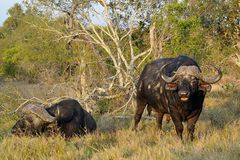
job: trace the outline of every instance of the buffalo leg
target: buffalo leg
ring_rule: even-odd
[[[195,115],[189,119],[187,121],[187,129],[188,133],[187,136],[187,140],[189,140],[193,141],[194,137],[194,135],[195,125],[200,115],[201,111],[201,110],[197,112],[196,115]]]
[[[83,135],[84,133],[82,129],[82,127],[80,127],[77,120],[75,119],[72,120],[72,121],[65,123],[60,126],[60,130],[63,135],[67,138],[72,137],[74,134],[79,135]]]
[[[157,115],[156,120],[158,129],[162,130],[162,122],[164,114],[160,112],[157,112],[157,113],[156,117]]]
[[[189,140],[193,141],[194,137],[193,135],[194,133],[195,127],[195,123],[191,122],[191,120],[188,120],[187,125],[188,134],[187,135],[187,140]]]
[[[135,121],[134,126],[134,130],[136,130],[138,126],[138,122],[139,123],[143,113],[146,106],[146,102],[139,99],[137,99],[137,108],[134,119]]]
[[[178,136],[181,140],[183,139],[182,136],[183,130],[183,126],[180,116],[179,117],[177,113],[175,113],[171,115],[173,122],[175,126],[176,131]]]

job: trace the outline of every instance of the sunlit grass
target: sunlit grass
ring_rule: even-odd
[[[9,134],[11,128],[18,116],[14,114],[9,114],[8,110],[0,113],[0,159],[6,160],[13,159],[48,159],[53,160],[62,159],[66,160],[71,159],[85,160],[89,159],[98,160],[114,160],[129,159],[144,160],[148,159],[169,160],[181,159],[192,160],[236,160],[240,159],[240,91],[236,89],[231,91],[215,91],[207,95],[203,112],[197,124],[195,134],[195,139],[193,142],[181,141],[177,138],[174,127],[171,120],[169,124],[163,122],[163,132],[159,132],[156,128],[155,120],[147,120],[141,121],[138,132],[132,131],[132,120],[118,120],[106,115],[98,118],[98,131],[91,135],[87,135],[83,137],[74,137],[67,140],[60,136],[52,137],[16,137]],[[1,97],[0,100],[5,105],[9,105],[10,108],[14,108],[12,103],[6,98]]]

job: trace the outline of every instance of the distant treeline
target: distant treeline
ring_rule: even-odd
[[[194,58],[200,63],[223,63],[227,57],[238,55],[240,47],[239,40],[240,17],[239,16],[239,3],[237,0],[225,1],[221,0],[217,1],[205,1],[199,0],[191,1],[187,0],[179,1],[175,0],[171,1],[148,1],[116,0],[104,1],[74,0],[70,1],[48,0],[33,0],[26,1],[22,4],[16,4],[8,10],[9,17],[5,21],[0,29],[0,74],[6,77],[21,79],[26,79],[35,81],[50,80],[57,82],[65,81],[72,77],[78,77],[79,83],[86,87],[93,86],[100,86],[104,88],[103,92],[112,90],[117,87],[126,89],[134,86],[135,81],[144,65],[151,60],[161,57],[167,57],[176,56],[180,54],[185,54]]]

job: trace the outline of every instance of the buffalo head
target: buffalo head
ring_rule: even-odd
[[[162,78],[166,83],[165,88],[167,90],[177,91],[180,100],[184,102],[187,102],[191,97],[191,96],[199,90],[201,90],[205,92],[211,90],[211,85],[209,84],[213,84],[215,83],[221,79],[222,75],[221,71],[216,67],[212,65],[211,66],[217,73],[211,77],[207,77],[203,75],[198,67],[194,65],[188,66],[180,66],[172,77],[167,76],[164,72],[164,70],[168,64],[165,64],[160,70],[160,74]]]
[[[23,114],[24,114],[22,118],[16,122],[11,131],[13,134],[20,135],[23,133],[24,134],[30,134],[32,135],[40,133],[46,125],[52,123],[56,121],[56,117],[51,116],[46,110],[43,106],[34,104],[27,104],[22,110]]]

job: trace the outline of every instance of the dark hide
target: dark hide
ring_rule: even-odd
[[[47,112],[52,116],[57,118],[55,122],[54,122],[61,133],[63,135],[66,137],[70,137],[74,135],[82,135],[86,133],[95,131],[97,126],[95,121],[91,115],[81,107],[81,105],[76,100],[72,99],[68,99],[66,100],[60,101],[60,102],[48,108],[46,108]],[[44,123],[40,126],[37,125],[37,127],[31,124],[32,120],[29,120],[29,118],[35,120],[38,118],[38,121],[42,121],[37,117],[31,117],[34,115],[24,115],[24,117],[17,122],[14,126],[11,133],[18,134],[20,130],[21,131],[26,133],[27,134],[33,135],[40,134],[45,132],[49,132],[48,129],[54,124],[48,124]]]
[[[186,56],[180,56],[176,58],[164,58],[156,60],[146,65],[139,79],[137,86],[137,108],[135,116],[135,124],[134,129],[136,129],[146,105],[148,105],[153,108],[156,112],[157,125],[159,129],[162,129],[162,121],[164,114],[170,114],[171,117],[176,129],[177,135],[182,139],[183,126],[182,122],[187,121],[188,138],[193,139],[193,134],[195,125],[197,121],[202,110],[206,90],[199,90],[199,85],[201,84],[201,80],[191,76],[187,77],[179,77],[174,84],[167,84],[162,78],[159,72],[163,65],[169,64],[164,71],[166,76],[173,76],[174,74],[180,66],[196,66],[200,69],[197,63],[192,59]],[[181,96],[189,96],[187,101],[180,100]],[[173,87],[171,89],[171,85],[177,85]],[[208,88],[211,85],[207,84]]]

